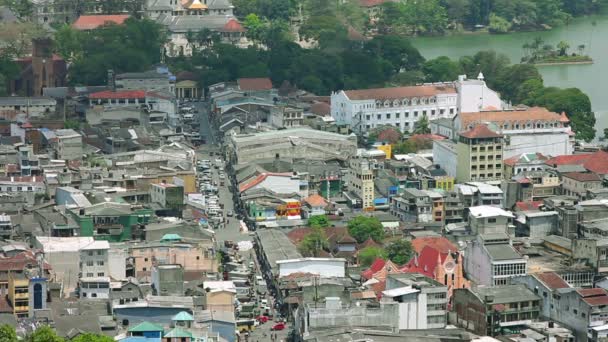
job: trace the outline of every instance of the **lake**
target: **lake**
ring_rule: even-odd
[[[506,55],[510,58],[512,63],[518,63],[523,55],[522,45],[526,42],[532,41],[535,37],[541,37],[546,43],[554,45],[563,40],[569,43],[573,52],[581,44],[586,45],[585,52],[594,59],[594,64],[588,65],[565,65],[539,66],[538,68],[542,75],[546,86],[555,86],[563,88],[574,87],[579,88],[589,96],[597,119],[596,130],[596,136],[603,136],[603,129],[608,127],[608,94],[606,90],[606,80],[608,76],[608,14],[582,17],[574,19],[568,26],[558,27],[550,31],[532,32],[521,32],[502,35],[478,34],[467,34],[438,37],[424,37],[412,39],[412,43],[417,47],[425,58],[430,59],[444,55],[455,59],[467,55],[472,55],[481,50],[493,50]]]

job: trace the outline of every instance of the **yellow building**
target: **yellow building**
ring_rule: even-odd
[[[503,164],[502,135],[492,131],[486,125],[480,124],[468,131],[460,133],[456,149],[457,157],[457,182],[503,180]]]
[[[18,318],[28,317],[29,313],[29,303],[30,299],[29,286],[29,280],[22,274],[9,274],[8,291],[8,299],[11,306],[12,306],[14,315]]]
[[[454,188],[455,181],[454,177],[446,176],[443,176],[439,177],[435,177],[436,184],[435,188],[440,189],[447,191],[452,191]]]
[[[377,149],[386,153],[386,159],[392,159],[392,145],[388,144],[383,144],[385,145],[380,145],[376,146]]]

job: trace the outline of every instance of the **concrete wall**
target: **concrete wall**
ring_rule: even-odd
[[[478,241],[473,241],[467,245],[465,252],[465,271],[469,280],[478,285],[493,285],[491,265],[490,259],[483,247]]]
[[[283,277],[295,273],[309,273],[318,274],[322,277],[345,277],[345,270],[346,264],[345,260],[335,259],[329,259],[327,260],[295,260],[278,263],[279,271],[279,277]]]
[[[170,323],[173,316],[183,311],[191,311],[180,307],[172,308],[158,308],[136,307],[134,308],[114,308],[114,314],[118,324],[122,324],[123,320],[128,319],[130,328],[131,327],[145,321],[153,323],[166,325]]]
[[[81,277],[108,277],[109,275],[108,250],[102,249],[91,250],[81,250],[80,253]]]
[[[459,108],[460,112],[478,112],[484,108],[493,107],[497,109],[497,110],[502,109],[502,102],[498,93],[487,87],[484,81],[474,80],[469,80],[471,81],[458,82],[457,85],[459,92]]]
[[[541,153],[546,156],[569,155],[573,153],[573,147],[568,133],[562,132],[553,133],[548,129],[529,129],[525,131],[521,130],[515,131],[506,130],[501,133],[509,137],[510,143],[504,146],[503,160],[514,156],[518,156],[524,153]],[[543,134],[542,131],[548,131]],[[563,128],[559,130],[565,130]],[[532,133],[536,131],[538,133]]]
[[[126,261],[128,254],[126,250],[121,248],[111,248],[108,256],[109,276],[115,280],[119,280],[126,279]]]
[[[263,182],[253,187],[253,189],[268,189],[278,194],[285,194],[300,193],[300,179],[293,179],[288,176],[268,176]]]
[[[337,309],[328,309],[324,308],[314,309],[310,309],[308,317],[308,324],[309,328],[331,328],[339,326],[348,327],[348,326],[367,327],[398,327],[399,308],[397,304],[383,304],[380,308],[352,307]]]
[[[434,163],[440,165],[442,169],[446,171],[447,175],[451,177],[456,177],[457,173],[457,155],[455,149],[451,149],[446,147],[444,143],[433,142],[433,159]]]

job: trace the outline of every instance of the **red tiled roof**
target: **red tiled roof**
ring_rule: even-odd
[[[591,152],[586,154],[564,155],[558,156],[551,158],[544,163],[548,165],[554,167],[560,165],[582,165],[592,156]]]
[[[424,247],[429,246],[437,250],[442,253],[454,252],[458,252],[458,247],[446,238],[444,237],[420,237],[411,241],[412,246],[414,250],[417,254],[421,253]]]
[[[244,192],[261,183],[269,176],[273,176],[290,177],[292,176],[292,173],[261,173],[260,175],[248,182],[240,185],[239,188],[239,192]]]
[[[422,86],[410,86],[402,87],[380,88],[371,89],[349,90],[343,91],[350,100],[368,100],[372,99],[381,100],[396,100],[405,98],[420,97],[431,97],[439,94],[452,93],[456,93],[455,87],[446,85],[437,86],[426,85]]]
[[[0,258],[0,271],[4,272],[13,271],[22,271],[29,265],[35,267],[39,264],[33,252],[29,250],[20,253],[12,257],[8,258]],[[43,267],[47,270],[51,270],[51,266],[45,262]]]
[[[583,301],[592,306],[608,305],[608,293],[605,289],[601,288],[592,288],[590,289],[581,289],[577,290],[578,294],[581,296]]]
[[[271,90],[273,87],[271,80],[268,78],[239,78],[237,81],[240,90],[247,91],[252,91]]]
[[[601,181],[600,177],[594,173],[580,172],[568,172],[570,173],[566,173],[562,174],[562,177],[573,179],[580,182],[588,182]]]
[[[600,151],[594,152],[591,156],[583,165],[586,169],[597,174],[603,175],[608,174],[608,152],[601,150]]]
[[[89,99],[142,99],[146,97],[146,92],[142,90],[125,90],[121,91],[103,91],[89,94]]]
[[[79,30],[92,30],[108,24],[115,24],[120,25],[124,23],[131,15],[81,15],[72,25],[73,28]]]
[[[436,249],[430,246],[425,246],[418,256],[409,261],[405,267],[401,269],[401,271],[411,273],[420,273],[431,278],[435,277],[434,273],[438,265],[440,265],[447,257],[448,253],[441,253]]]
[[[380,244],[379,244],[372,239],[370,238],[367,239],[367,240],[358,246],[358,248],[359,250],[364,248],[371,247],[380,247]]]
[[[371,279],[371,278],[374,274],[378,272],[385,266],[386,262],[385,260],[378,258],[372,263],[372,264],[369,268],[361,273],[361,277],[367,280],[367,279]]]
[[[521,211],[530,211],[539,210],[540,205],[543,205],[543,201],[519,201],[521,202],[516,202],[516,208]]]
[[[570,121],[566,114],[564,113],[566,112],[562,112],[559,120],[561,122],[566,123],[570,122]]]
[[[472,139],[475,138],[498,138],[503,136],[489,129],[487,125],[482,124],[478,125],[477,125],[472,129],[468,131],[460,133],[461,136]]]
[[[223,27],[221,30],[223,32],[245,32],[245,30],[241,24],[235,19],[230,19]]]
[[[543,272],[545,273],[541,273],[535,274],[536,279],[537,278],[545,284],[548,288],[552,289],[568,288],[570,287],[567,282],[564,281],[559,275],[554,272]]]
[[[531,107],[524,110],[508,110],[492,111],[472,112],[460,113],[461,128],[466,129],[471,123],[478,122],[490,122],[502,126],[504,122],[518,123],[537,122],[535,121],[548,122],[558,122],[561,117],[558,113],[552,112],[545,108],[541,107]]]
[[[317,194],[314,194],[304,199],[304,201],[310,205],[312,207],[323,207],[327,206],[327,201],[321,196]]]
[[[316,102],[310,107],[310,111],[314,114],[321,116],[330,116],[331,112],[331,105],[325,102]]]
[[[332,242],[339,243],[355,243],[356,241],[348,232],[348,227],[331,227],[329,228],[325,228],[325,233],[328,240]],[[309,227],[305,227],[301,228],[297,228],[290,231],[287,235],[290,241],[296,245],[300,243],[304,238],[306,236],[311,233],[312,229]]]
[[[531,155],[529,154],[521,154],[523,155],[518,155],[502,160],[505,165],[513,166],[517,164],[521,159],[523,161],[521,162],[526,162],[527,155]],[[549,158],[540,153],[536,152],[538,153],[535,153],[536,159],[534,160],[548,160]]]

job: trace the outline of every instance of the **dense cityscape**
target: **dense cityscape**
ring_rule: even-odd
[[[608,342],[608,108],[603,88],[608,5],[601,0],[0,0],[0,342],[397,342]]]

